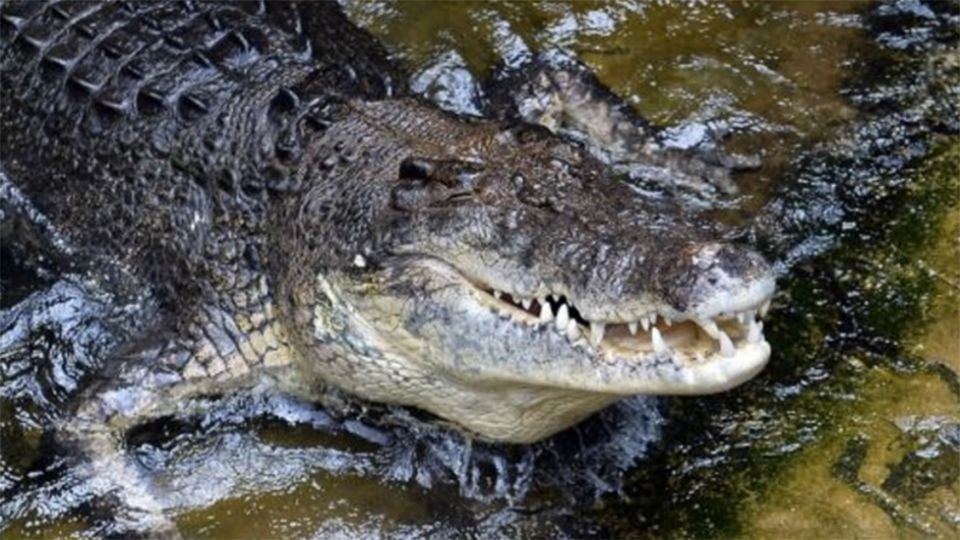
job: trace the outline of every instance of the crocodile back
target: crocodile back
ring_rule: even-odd
[[[71,1],[47,3],[33,1],[3,5],[0,21],[0,69],[3,73],[4,119],[12,119],[11,105],[36,121],[31,127],[48,135],[78,138],[125,132],[132,125],[156,129],[165,123],[189,124],[223,109],[239,93],[269,78],[281,84],[284,72],[299,68],[324,77],[323,89],[376,98],[386,93],[391,69],[377,43],[348,22],[335,4],[311,3],[304,6],[283,2],[199,3],[191,2],[89,2]],[[153,136],[155,146],[161,147],[170,134]]]
[[[35,204],[76,241],[173,276],[202,264],[205,251],[221,249],[223,235],[254,235],[271,192],[280,193],[289,187],[286,172],[295,166],[303,140],[324,129],[324,115],[332,99],[381,99],[395,91],[393,81],[399,79],[381,47],[368,34],[352,25],[334,3],[243,2],[233,3],[176,2],[70,2],[13,2],[0,5],[0,159],[5,170]]]

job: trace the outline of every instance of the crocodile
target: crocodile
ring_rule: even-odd
[[[640,394],[696,395],[728,390],[754,377],[771,357],[761,321],[775,289],[773,270],[756,249],[726,241],[715,227],[671,200],[644,196],[612,161],[658,167],[665,177],[724,169],[700,155],[661,149],[656,130],[598,84],[537,68],[531,78],[555,92],[541,110],[500,101],[500,113],[481,119],[447,112],[406,89],[404,72],[371,35],[352,24],[335,3],[253,2],[233,3],[10,2],[0,11],[0,148],[3,171],[79,255],[75,264],[109,269],[114,287],[145,292],[139,330],[113,354],[83,392],[62,431],[100,456],[120,452],[124,430],[155,417],[188,413],[190,399],[268,384],[305,399],[320,400],[331,392],[424,410],[475,438],[525,444],[551,436],[624,397]],[[129,466],[98,469],[122,476]]]

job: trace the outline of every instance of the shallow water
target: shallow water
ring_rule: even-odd
[[[444,106],[469,114],[481,105],[480,80],[500,63],[520,62],[532,51],[558,47],[575,52],[646,117],[672,128],[677,141],[695,141],[705,133],[727,133],[726,149],[762,157],[763,168],[738,179],[742,194],[714,216],[732,225],[734,233],[762,246],[781,271],[780,289],[766,328],[775,352],[770,366],[758,379],[718,397],[627,401],[561,436],[524,449],[484,445],[409,419],[409,410],[353,406],[330,410],[263,392],[210,402],[200,420],[163,423],[133,435],[129,444],[185,535],[204,537],[640,536],[865,537],[955,536],[960,530],[960,152],[960,63],[956,50],[960,13],[950,5],[837,3],[581,3],[357,2],[347,10],[409,66],[412,86]],[[134,324],[122,307],[141,300],[106,294],[90,276],[64,273],[58,259],[38,259],[25,241],[44,232],[4,228],[0,341],[0,538],[54,537],[88,529],[88,505],[98,497],[67,457],[52,451],[46,434],[64,402]]]

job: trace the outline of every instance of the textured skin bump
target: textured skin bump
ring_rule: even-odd
[[[0,110],[5,127],[0,137],[5,168],[34,203],[79,242],[149,272],[148,281],[182,301],[199,282],[197,268],[226,278],[257,262],[265,199],[272,193],[296,189],[285,172],[296,168],[304,139],[325,126],[325,109],[341,95],[376,99],[392,91],[392,70],[382,49],[369,36],[351,25],[335,5],[311,2],[308,6],[273,2],[208,3],[196,2],[102,2],[4,2],[0,19]]]

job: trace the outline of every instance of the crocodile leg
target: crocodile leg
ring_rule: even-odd
[[[284,338],[273,321],[267,304],[268,313],[255,312],[251,317],[261,319],[255,328],[248,327],[250,315],[238,315],[213,306],[202,306],[186,331],[164,335],[138,344],[108,363],[105,373],[79,397],[77,410],[57,431],[59,442],[77,451],[83,461],[80,468],[99,496],[106,501],[110,516],[107,523],[97,524],[98,532],[106,535],[135,533],[155,537],[177,537],[178,533],[164,505],[158,501],[148,476],[125,449],[125,435],[134,427],[165,417],[185,418],[199,414],[202,406],[197,398],[217,395],[262,384],[274,384],[293,369]]]
[[[583,143],[592,154],[643,186],[667,193],[688,193],[709,203],[713,199],[737,194],[738,189],[731,176],[732,171],[758,168],[758,160],[724,153],[705,127],[695,140],[678,141],[665,130],[648,122],[637,114],[634,108],[601,83],[594,73],[579,60],[559,51],[548,51],[540,54],[519,67],[501,70],[488,80],[485,89],[487,114],[508,121],[521,121],[542,126],[553,132]]]
[[[299,377],[290,376],[293,369],[285,335],[275,316],[265,278],[234,270],[230,290],[211,292],[212,299],[186,309],[184,319],[191,322],[173,330],[164,322],[155,322],[157,312],[150,300],[138,297],[135,284],[103,264],[99,272],[66,275],[52,285],[19,301],[19,291],[3,291],[5,301],[16,303],[8,310],[0,311],[0,360],[23,354],[32,335],[43,330],[59,337],[83,327],[83,338],[72,337],[71,359],[51,360],[74,366],[79,373],[93,369],[96,378],[67,402],[68,413],[53,431],[61,454],[76,465],[75,473],[84,481],[93,504],[90,518],[98,535],[107,536],[136,534],[154,537],[178,537],[176,527],[152,489],[150,477],[126,451],[126,434],[133,428],[163,417],[185,418],[202,412],[202,405],[194,398],[220,394],[262,383],[282,382],[285,389],[307,394],[311,391]],[[47,255],[45,263],[57,266],[55,275],[84,266],[83,261],[75,263],[70,247],[0,172],[0,232],[17,239],[8,247]],[[98,288],[107,281],[109,291]],[[103,359],[94,359],[111,350]]]

